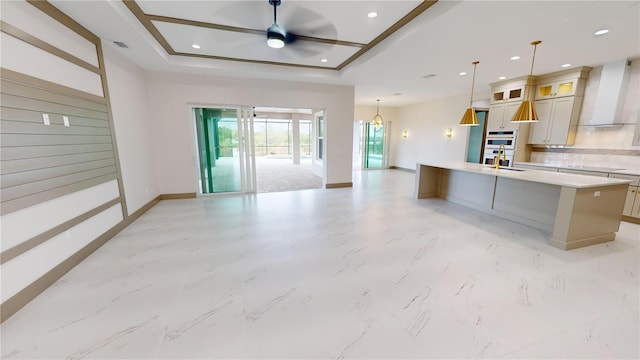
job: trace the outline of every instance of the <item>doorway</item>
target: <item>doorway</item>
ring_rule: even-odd
[[[466,162],[475,163],[482,163],[482,155],[484,151],[484,146],[486,134],[486,123],[488,111],[484,110],[476,110],[476,114],[478,118],[479,124],[478,126],[470,126],[470,132],[468,142]]]
[[[255,192],[255,162],[253,154],[253,120],[252,113],[249,107],[193,107],[197,148],[200,194]]]
[[[388,167],[390,129],[391,125],[388,121],[377,127],[371,122],[360,121],[360,132],[354,132],[354,143],[359,143],[360,164],[362,169],[384,169]]]
[[[296,108],[254,107],[254,142],[255,148],[257,192],[277,192],[321,188],[323,183],[322,178],[322,154],[318,155],[317,149],[322,147],[323,134],[322,123],[319,131],[316,113],[312,109]],[[313,136],[318,133],[320,141]]]

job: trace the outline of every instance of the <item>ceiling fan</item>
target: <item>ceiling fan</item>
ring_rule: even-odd
[[[278,24],[277,11],[282,2],[281,0],[268,0],[268,2],[273,8],[273,23],[267,30],[267,45],[272,48],[279,49],[283,48],[287,45],[291,45],[295,43],[295,49],[310,55],[322,52],[332,45],[330,38],[336,38],[337,34],[335,27],[328,21],[310,10],[297,7],[291,8],[294,12],[287,15],[290,15],[286,21],[290,23],[286,28]],[[328,35],[328,38],[315,38],[316,35]]]

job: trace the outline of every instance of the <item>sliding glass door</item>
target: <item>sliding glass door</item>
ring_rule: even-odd
[[[362,148],[362,169],[383,169],[388,167],[388,150],[389,146],[388,142],[390,125],[388,122],[377,126],[370,122],[362,122],[362,130],[361,134]]]
[[[199,169],[199,181],[201,194],[239,192],[255,192],[255,160],[253,150],[253,110],[248,107],[199,107],[194,109],[195,129],[197,142]]]

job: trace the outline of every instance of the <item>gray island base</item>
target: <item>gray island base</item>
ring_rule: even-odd
[[[497,169],[486,165],[461,162],[449,163],[417,164],[414,195],[419,199],[438,197],[456,203],[537,228],[550,234],[549,243],[558,248],[567,250],[614,240],[619,227],[629,182],[628,180],[530,170],[521,170],[510,168]]]

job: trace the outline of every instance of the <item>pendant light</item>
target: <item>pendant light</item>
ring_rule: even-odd
[[[379,105],[380,99],[377,99],[377,112],[373,119],[372,123],[373,123],[375,130],[380,130],[383,124],[383,119],[381,115],[379,113]]]
[[[476,66],[480,62],[478,61],[471,62],[474,66],[473,78],[472,82],[471,93],[469,108],[465,112],[460,123],[461,126],[475,126],[480,125],[475,110],[472,106],[475,81]]]
[[[521,123],[534,122],[538,122],[538,117],[533,105],[531,101],[527,99],[527,91],[529,86],[525,84],[525,89],[524,100],[521,104],[511,120],[511,122]],[[540,40],[531,42],[534,47],[533,55],[530,73],[529,77],[532,76],[535,59],[536,49],[541,42]]]

